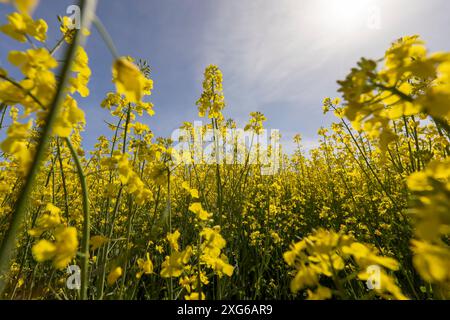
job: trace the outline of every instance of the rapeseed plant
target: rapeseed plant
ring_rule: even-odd
[[[336,115],[336,123],[320,129],[318,146],[305,154],[300,134],[294,137],[295,152],[291,155],[269,148],[268,153],[280,153],[281,166],[270,175],[263,174],[262,147],[259,138],[267,119],[261,112],[252,112],[244,131],[251,136],[250,146],[244,146],[230,129],[236,129],[236,121],[226,118],[223,76],[219,66],[211,65],[205,68],[202,93],[196,103],[199,116],[211,119],[200,127],[186,121],[181,126],[185,148],[181,165],[174,156],[175,141],[155,137],[141,116],[156,114],[149,99],[154,86],[150,67],[146,61],[118,55],[111,38],[95,14],[95,0],[82,1],[84,16],[79,30],[71,28],[70,17],[59,17],[60,38],[54,48],[47,47],[47,21],[32,18],[37,1],[11,0],[17,11],[8,15],[0,31],[22,45],[8,54],[9,67],[16,69],[17,79],[0,67],[0,129],[5,131],[0,162],[0,295],[7,299],[187,299],[448,299],[450,295],[450,161],[450,53],[429,53],[419,36],[408,36],[395,41],[381,59],[362,59],[338,85],[342,98],[324,98],[322,110]],[[91,23],[96,27],[112,53],[111,77],[116,91],[107,93],[99,107],[113,119],[106,124],[112,133],[98,137],[93,150],[85,151],[81,144],[86,117],[82,109],[83,98],[91,95],[89,57],[83,41],[90,33]],[[77,264],[81,270],[81,289],[72,290],[65,286],[66,267]],[[212,129],[213,148],[209,155],[198,141],[204,141]],[[375,268],[380,283],[372,283]],[[232,153],[224,156],[228,142]],[[54,58],[64,48],[62,59]]]

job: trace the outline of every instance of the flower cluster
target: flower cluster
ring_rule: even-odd
[[[409,189],[413,192],[415,198],[413,207],[410,210],[410,214],[413,216],[415,225],[415,238],[412,242],[412,250],[414,254],[413,262],[417,270],[426,281],[440,286],[445,297],[450,287],[450,248],[447,241],[450,235],[450,160],[448,159],[442,162],[433,162],[429,164],[426,170],[412,174],[407,180]]]
[[[222,110],[225,106],[225,102],[223,93],[223,89],[222,85],[223,77],[222,73],[218,67],[214,65],[209,65],[205,70],[204,74],[203,91],[199,99],[196,104],[197,104],[199,112],[199,116],[203,117],[207,114],[209,118],[213,118],[218,120],[219,122],[223,120]]]
[[[49,202],[46,207],[46,212],[38,218],[35,228],[29,230],[29,234],[34,237],[40,237],[45,233],[49,233],[54,239],[54,241],[50,241],[45,239],[41,239],[33,245],[32,250],[33,255],[38,262],[42,262],[48,260],[52,260],[54,267],[60,269],[65,268],[74,258],[78,250],[77,230],[73,227],[66,227],[62,222],[60,216],[60,209]]]
[[[321,284],[322,278],[332,278],[335,287],[334,290],[336,294],[345,297],[345,293],[342,289],[346,282],[356,276],[362,280],[368,280],[370,276],[366,270],[369,266],[374,265],[391,270],[398,270],[399,266],[395,259],[388,257],[380,256],[374,248],[355,241],[352,237],[342,234],[320,229],[302,240],[292,245],[291,250],[284,253],[284,258],[287,264],[296,269],[294,278],[291,282],[291,289],[294,293],[306,288],[312,288],[316,291],[308,291],[308,299],[314,299],[331,298],[333,293],[332,289]],[[385,298],[406,299],[396,284],[393,278],[384,271],[381,271],[380,287],[376,288],[376,292]]]

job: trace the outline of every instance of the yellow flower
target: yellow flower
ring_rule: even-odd
[[[57,249],[55,256],[53,259],[53,264],[56,268],[61,269],[67,266],[67,265],[76,255],[78,247],[77,230],[73,227],[69,227],[65,228],[60,228],[55,231],[55,242]]]
[[[414,253],[413,260],[414,265],[424,280],[431,283],[450,282],[450,250],[442,246],[435,245],[422,241],[412,240],[412,249]]]
[[[113,81],[116,85],[116,89],[118,93],[123,94],[131,102],[137,103],[141,101],[144,94],[148,91],[152,89],[152,81],[146,78],[135,64],[128,59],[124,57],[118,59],[114,62],[112,70],[113,76]]]
[[[229,277],[233,276],[234,271],[234,267],[228,263],[228,258],[223,254],[222,253],[220,257],[215,259],[214,263],[210,264],[216,272],[218,272],[220,278],[222,272],[223,273]]]
[[[150,130],[150,128],[146,125],[142,123],[138,122],[134,122],[130,127],[134,129],[134,133],[137,135],[140,135],[144,133],[145,132],[149,132]]]
[[[7,130],[7,138],[0,144],[0,148],[7,154],[11,155],[18,163],[19,173],[24,174],[27,172],[32,162],[32,153],[30,149],[29,145],[27,141],[29,137],[31,130],[32,124],[31,119],[27,124],[23,124],[16,122],[12,123]]]
[[[359,266],[363,268],[370,265],[380,265],[385,267],[391,270],[398,270],[399,266],[398,262],[394,259],[389,257],[383,257],[373,253],[368,247],[360,243],[355,242],[348,246],[343,247],[343,252],[347,254],[352,254]]]
[[[192,279],[186,276],[179,279],[179,281],[180,286],[182,286],[186,291],[190,293],[191,291],[191,283],[195,282],[195,279],[192,280]]]
[[[48,25],[44,20],[41,19],[34,21],[28,14],[24,13],[19,13],[15,12],[8,15],[8,24],[4,25],[0,27],[0,31],[4,33],[14,39],[21,42],[27,42],[27,35],[32,37],[41,42],[45,41],[47,37],[47,33]]]
[[[36,227],[28,231],[29,235],[35,237],[39,237],[42,233],[46,231],[51,230],[61,225],[60,211],[62,211],[57,207],[50,203],[47,203],[45,211],[49,213],[44,214],[37,219],[36,223]]]
[[[183,252],[174,251],[170,256],[166,256],[164,261],[161,266],[162,267],[160,275],[164,278],[173,277],[179,277],[182,273],[184,269],[184,265],[188,263],[190,258],[192,254],[192,247],[188,246]]]
[[[22,287],[25,282],[26,281],[22,278],[20,278],[17,283],[18,288]]]
[[[153,109],[153,104],[150,102],[144,102],[140,101],[135,104],[135,108],[136,112],[139,116],[142,116],[144,111],[150,116],[153,116],[155,113]],[[150,91],[147,91],[150,89],[145,89],[147,90],[146,95],[150,94]],[[148,80],[146,81],[150,81],[152,80]]]
[[[87,86],[91,75],[91,71],[88,65],[89,59],[88,61],[88,56],[83,47],[78,47],[77,49],[75,58],[72,65],[72,71],[78,74],[76,77],[69,80],[71,85],[69,89],[70,93],[79,92],[81,97],[87,97],[89,94],[89,89]]]
[[[57,67],[57,61],[52,57],[47,49],[43,48],[36,49],[30,49],[25,52],[15,51],[11,51],[8,56],[9,61],[14,65],[20,68],[20,69],[24,75],[31,79],[34,79],[41,75],[41,73]]]
[[[214,118],[220,121],[224,118],[221,111],[225,106],[222,83],[223,77],[222,73],[218,67],[214,65],[209,65],[205,70],[204,74],[203,91],[200,98],[196,103],[198,107],[200,117],[204,117],[208,111],[208,118]]]
[[[133,168],[128,159],[128,155],[115,152],[113,157],[109,159],[102,159],[103,162],[109,166],[112,167],[117,164],[117,167],[119,174],[120,181],[127,187],[127,191],[135,196],[135,200],[138,204],[142,204],[146,201],[152,198],[152,193],[150,189],[146,188],[144,183],[136,172],[134,172]]]
[[[106,237],[100,235],[96,235],[91,237],[89,242],[91,247],[90,249],[93,251],[99,248],[109,241],[110,240]]]
[[[35,244],[32,248],[32,252],[34,257],[36,261],[41,262],[52,259],[55,255],[56,247],[53,243],[47,240],[40,240],[39,242]]]
[[[316,287],[319,283],[319,279],[323,276],[334,278],[338,276],[340,271],[347,268],[351,270],[356,267],[361,270],[366,270],[367,266],[374,265],[383,266],[392,270],[397,270],[400,266],[395,259],[387,257],[379,256],[377,251],[373,248],[355,241],[352,237],[330,231],[319,229],[301,241],[291,246],[291,250],[284,254],[285,261],[291,266],[296,268],[296,273],[291,282],[291,291],[295,293],[303,289]],[[393,297],[399,299],[404,297],[392,278],[388,277],[382,269],[386,283],[384,289],[376,292],[383,297]],[[323,294],[325,299],[331,297],[331,292],[325,290],[315,292],[308,291],[308,296],[314,298],[318,298]],[[366,271],[359,272],[359,279],[363,280],[367,280],[369,276]]]
[[[77,101],[71,97],[72,96],[67,95],[65,100],[59,113],[55,121],[53,128],[53,133],[61,137],[69,137],[73,129],[77,127],[77,125],[85,123],[85,116],[83,110],[78,108]]]
[[[288,251],[283,254],[283,257],[285,261],[289,266],[293,267],[296,265],[297,257],[301,252],[303,250],[307,247],[305,241],[301,241],[296,243],[295,243],[290,246],[291,250]]]
[[[77,252],[78,247],[77,230],[73,227],[59,227],[54,231],[55,241],[51,242],[47,240],[41,240],[32,247],[32,252],[37,262],[42,262],[48,260],[53,260],[53,266],[58,269],[62,269],[66,267],[75,256]]]
[[[108,285],[112,285],[121,277],[123,272],[121,267],[114,267],[110,272],[107,277],[107,281]]]
[[[204,239],[205,240],[204,244],[208,247],[221,249],[225,247],[226,243],[226,242],[223,238],[220,233],[220,226],[216,226],[212,228],[207,227],[202,230],[200,234]]]
[[[257,135],[261,133],[263,129],[263,122],[267,120],[265,116],[260,112],[251,112],[250,114],[251,118],[249,122],[245,127],[244,130],[246,131],[250,130],[257,134]]]
[[[273,239],[275,244],[277,244],[281,242],[282,242],[282,240],[278,234],[279,233],[277,233],[273,231],[271,232],[271,236]]]
[[[180,233],[177,229],[176,231],[172,233],[168,233],[166,237],[170,245],[173,250],[178,251],[179,249],[179,247],[178,240],[181,234]]]
[[[200,296],[198,292],[193,292],[189,295],[185,295],[185,300],[205,300],[206,298],[205,294],[202,291],[201,296]],[[201,298],[201,299],[198,298],[202,297]]]
[[[212,215],[202,208],[202,207],[201,203],[197,202],[195,203],[193,203],[189,206],[189,210],[194,213],[196,214],[199,219],[204,221],[209,219]]]
[[[224,274],[231,277],[234,271],[234,267],[228,263],[228,258],[220,251],[226,246],[226,242],[220,234],[219,232],[220,230],[218,227],[210,228],[205,227],[200,233],[200,235],[204,241],[202,242],[201,247],[202,254],[200,258],[204,263],[218,273],[219,277]]]
[[[188,183],[189,182],[184,181],[182,184],[182,188],[189,192],[192,198],[194,198],[198,199],[199,197],[199,193],[197,189],[191,188],[190,187]]]
[[[190,281],[192,284],[192,288],[196,288],[196,287],[198,283],[198,276],[199,276],[197,272],[196,273],[192,275],[191,274]],[[202,284],[207,285],[209,284],[209,280],[207,276],[206,275],[205,271],[201,271],[200,276],[200,280]]]
[[[425,172],[416,172],[408,177],[407,182],[408,188],[413,191],[432,191],[433,187],[429,184],[428,179],[428,174]]]
[[[29,14],[33,12],[39,1],[40,0],[12,0],[12,1],[17,9],[18,10],[22,13],[26,13]]]
[[[308,295],[307,300],[322,300],[331,299],[332,295],[332,290],[326,287],[320,286],[314,291],[308,290],[307,289],[307,293]]]
[[[300,269],[299,267],[295,276],[292,280],[290,286],[292,292],[295,293],[304,288],[307,287],[315,286],[317,284],[318,280],[318,275],[312,268],[308,268],[304,266],[300,267]]]
[[[146,260],[139,258],[137,261],[138,266],[140,269],[140,271],[136,274],[136,278],[140,279],[141,278],[143,274],[149,274],[153,273],[153,264],[151,260],[150,259],[149,253],[146,253]]]
[[[447,238],[450,233],[450,160],[447,158],[441,161],[436,160],[429,163],[427,167],[424,171],[412,174],[408,180],[408,186],[416,197],[412,208],[409,212],[414,218],[415,229],[414,231],[416,239],[411,241],[413,254],[413,264],[423,279],[431,283],[434,283],[444,291],[450,284],[450,248],[447,243],[442,240]]]
[[[61,22],[60,29],[61,33],[64,35],[64,39],[67,43],[71,44],[73,40],[77,30],[73,24],[75,24],[74,23],[70,17],[66,16],[65,16],[61,18],[60,19],[60,24]],[[90,31],[86,28],[82,28],[82,32],[84,36],[88,36],[90,35]]]

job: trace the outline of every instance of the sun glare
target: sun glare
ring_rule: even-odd
[[[369,10],[372,6],[371,1],[363,0],[325,0],[321,9],[321,15],[326,19],[325,23],[328,27],[336,32],[341,31],[349,32],[358,30],[364,26],[369,16]]]

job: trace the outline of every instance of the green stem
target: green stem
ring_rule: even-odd
[[[213,118],[212,121],[213,133],[215,145],[216,168],[216,177],[217,199],[217,209],[218,221],[219,225],[221,225],[222,219],[222,194],[221,185],[220,166],[220,162],[221,160],[219,147],[218,132],[219,128],[218,124],[217,119]]]
[[[68,194],[64,170],[60,146],[60,142],[59,137],[56,142],[57,144],[57,156],[59,163],[60,168],[60,172],[64,194],[65,211],[65,215],[67,220],[67,224],[69,225],[69,213]]]
[[[0,129],[4,128],[3,127],[4,116],[5,116],[7,108],[7,105],[2,103],[1,105],[0,103],[0,109],[2,114],[0,120]]]
[[[197,277],[198,295],[199,295],[198,299],[201,300],[202,300],[202,291],[201,272],[201,236],[199,233],[198,243],[197,256],[198,272]]]
[[[94,17],[93,23],[95,27],[100,34],[103,40],[106,44],[112,55],[113,55],[114,59],[118,59],[119,57],[118,52],[111,37],[104,26],[100,19],[96,16]]]
[[[69,138],[65,138],[65,142],[70,150],[72,157],[75,163],[80,181],[82,191],[83,209],[84,220],[83,225],[83,235],[81,247],[81,265],[81,300],[87,300],[88,277],[89,259],[89,251],[90,229],[89,201],[89,193],[86,181],[86,178],[82,168],[81,162]]]

